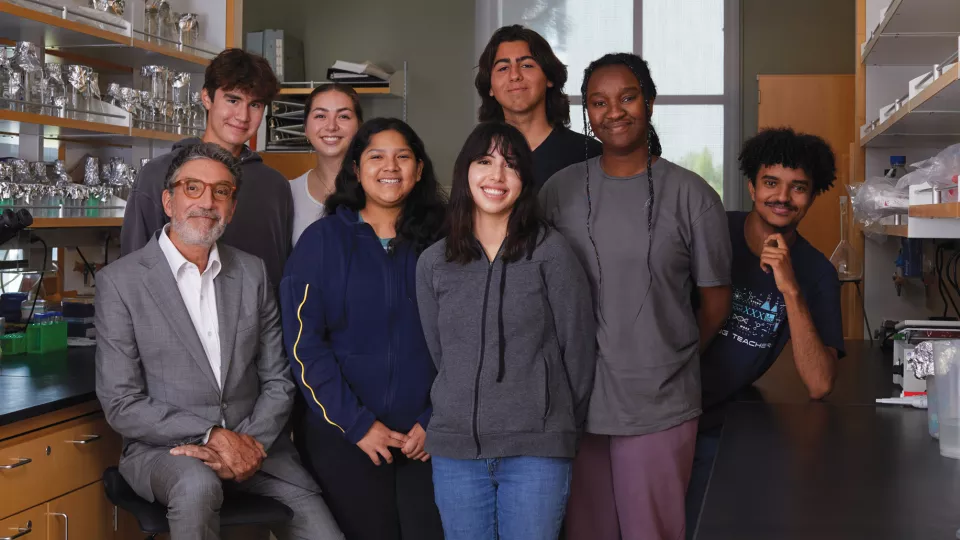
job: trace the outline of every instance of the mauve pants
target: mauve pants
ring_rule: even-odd
[[[696,442],[698,418],[660,432],[636,436],[613,436],[585,434],[574,462],[572,482],[565,526],[567,540],[683,540],[685,535],[685,495],[690,478]]]

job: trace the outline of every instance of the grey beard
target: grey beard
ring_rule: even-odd
[[[205,233],[202,232],[190,226],[185,219],[183,220],[172,220],[171,227],[183,243],[190,245],[194,245],[206,247],[211,247],[223,234],[227,225],[222,220],[218,220],[218,222]]]

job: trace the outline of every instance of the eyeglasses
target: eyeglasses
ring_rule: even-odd
[[[183,186],[183,191],[186,196],[192,199],[198,199],[204,195],[208,186],[212,189],[214,199],[218,201],[223,201],[228,199],[233,195],[237,188],[235,185],[225,182],[214,184],[209,184],[197,179],[189,179],[187,180],[180,180],[172,184],[172,187]]]

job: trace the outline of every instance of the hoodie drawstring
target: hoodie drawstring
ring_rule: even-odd
[[[505,341],[503,315],[503,304],[505,292],[507,263],[501,259],[502,267],[499,288],[498,321],[498,346],[499,352],[497,383],[502,382],[505,370]]]

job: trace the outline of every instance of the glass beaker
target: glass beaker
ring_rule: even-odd
[[[844,196],[840,196],[840,240],[829,260],[837,270],[839,278],[841,282],[849,282],[860,281],[863,276],[863,269],[862,258],[849,241],[848,236],[848,222],[847,203],[848,197]]]

